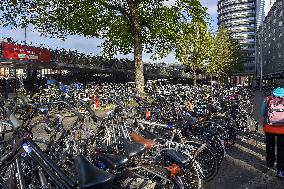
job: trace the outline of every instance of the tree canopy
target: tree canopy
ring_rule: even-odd
[[[196,85],[196,73],[198,69],[203,68],[205,64],[209,61],[211,53],[213,40],[212,36],[208,29],[208,24],[205,19],[201,19],[197,16],[192,16],[192,21],[189,23],[184,23],[183,28],[184,34],[178,37],[177,43],[176,54],[177,59],[188,68],[193,73],[194,77],[194,85]]]
[[[166,6],[163,0],[88,0],[84,1],[76,0],[17,0],[3,0],[0,9],[2,13],[0,20],[4,25],[12,25],[18,27],[23,27],[30,23],[34,25],[38,31],[44,35],[50,35],[54,37],[63,37],[67,35],[79,34],[88,37],[96,37],[104,39],[103,50],[105,57],[111,57],[116,54],[121,53],[123,54],[134,53],[135,67],[135,80],[138,94],[144,93],[144,83],[142,55],[144,51],[157,54],[161,57],[163,57],[176,48],[176,42],[178,38],[188,32],[196,32],[189,30],[184,31],[184,25],[191,23],[193,19],[202,22],[206,16],[206,8],[203,7],[198,0],[177,0],[173,6]]]
[[[240,48],[237,41],[233,40],[231,36],[230,32],[222,27],[219,27],[219,28],[213,40],[211,52],[209,64],[206,68],[206,72],[211,76],[215,77],[220,78],[227,76],[232,72],[233,68],[241,68],[240,53]]]
[[[176,55],[177,59],[188,68],[190,69],[193,74],[194,78],[194,85],[196,85],[196,73],[198,69],[203,68],[205,64],[209,61],[212,43],[212,37],[205,24],[200,22],[196,22],[189,24],[187,30],[188,28],[189,32],[181,37],[177,44]]]

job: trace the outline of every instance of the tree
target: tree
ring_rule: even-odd
[[[232,62],[232,66],[231,66],[228,74],[237,73],[243,72],[244,70],[244,61],[245,59],[243,54],[242,51],[240,44],[235,38],[234,40],[230,34],[230,40],[232,44],[233,48],[233,53],[232,58],[233,58]]]
[[[217,32],[214,38],[212,46],[209,64],[206,67],[206,73],[212,77],[217,77],[218,79],[226,77],[233,69],[234,68],[239,65],[240,56],[238,43],[231,38],[230,33],[230,32],[225,29],[221,27],[219,27]]]
[[[203,19],[205,12],[198,0],[177,0],[174,6],[164,6],[164,0],[88,0],[84,1],[74,0],[28,0],[30,1],[22,0],[3,0],[0,8],[4,13],[0,21],[10,24],[18,25],[25,25],[30,22],[35,25],[37,30],[45,35],[48,34],[56,37],[60,37],[72,34],[77,34],[89,37],[98,37],[106,40],[102,45],[105,56],[110,57],[118,53],[128,54],[133,52],[135,63],[135,79],[137,91],[140,96],[144,93],[144,81],[142,55],[144,49],[148,52],[158,54],[162,57],[174,49],[177,36],[180,32],[179,27],[183,22],[188,20],[182,19],[184,15],[195,16],[191,14],[198,14],[198,18]]]
[[[188,23],[184,24],[184,31],[186,31],[179,39],[177,43],[176,56],[179,61],[185,65],[192,71],[194,78],[194,86],[196,86],[197,77],[196,73],[198,69],[203,68],[204,66],[208,61],[210,57],[210,52],[212,44],[212,36],[208,29],[207,23],[203,20],[197,17],[193,17],[192,22],[188,24]]]

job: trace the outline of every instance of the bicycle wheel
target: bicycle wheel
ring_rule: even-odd
[[[187,145],[194,146],[195,150],[193,154],[194,158],[199,164],[202,170],[202,179],[206,182],[210,180],[215,177],[218,172],[219,168],[218,155],[215,149],[210,145],[202,140],[193,139],[189,141],[188,140]]]

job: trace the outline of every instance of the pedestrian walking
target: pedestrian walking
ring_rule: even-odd
[[[272,90],[271,95],[267,96],[264,100],[262,106],[262,114],[264,117],[263,131],[265,132],[266,140],[266,161],[268,167],[274,168],[274,163],[277,162],[277,177],[284,179],[284,86],[282,82],[280,84],[280,87],[278,83],[278,87]],[[277,144],[277,152],[275,157],[275,150]]]

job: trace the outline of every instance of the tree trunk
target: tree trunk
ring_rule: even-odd
[[[142,43],[137,41],[141,41],[138,39],[134,39],[135,43],[134,44],[134,51],[135,69],[135,77],[136,89],[139,96],[143,96],[144,94],[144,76],[143,72],[144,72],[143,68],[142,53],[143,50]]]
[[[137,13],[135,2],[134,0],[130,0],[129,3],[131,19],[132,30],[134,39],[134,51],[135,71],[135,77],[136,91],[139,96],[143,96],[144,94],[144,76],[143,71],[144,73],[143,66],[142,55],[143,51],[142,40],[141,28],[138,22]]]
[[[195,70],[193,74],[194,78],[194,87],[198,86],[197,85],[197,75]]]

